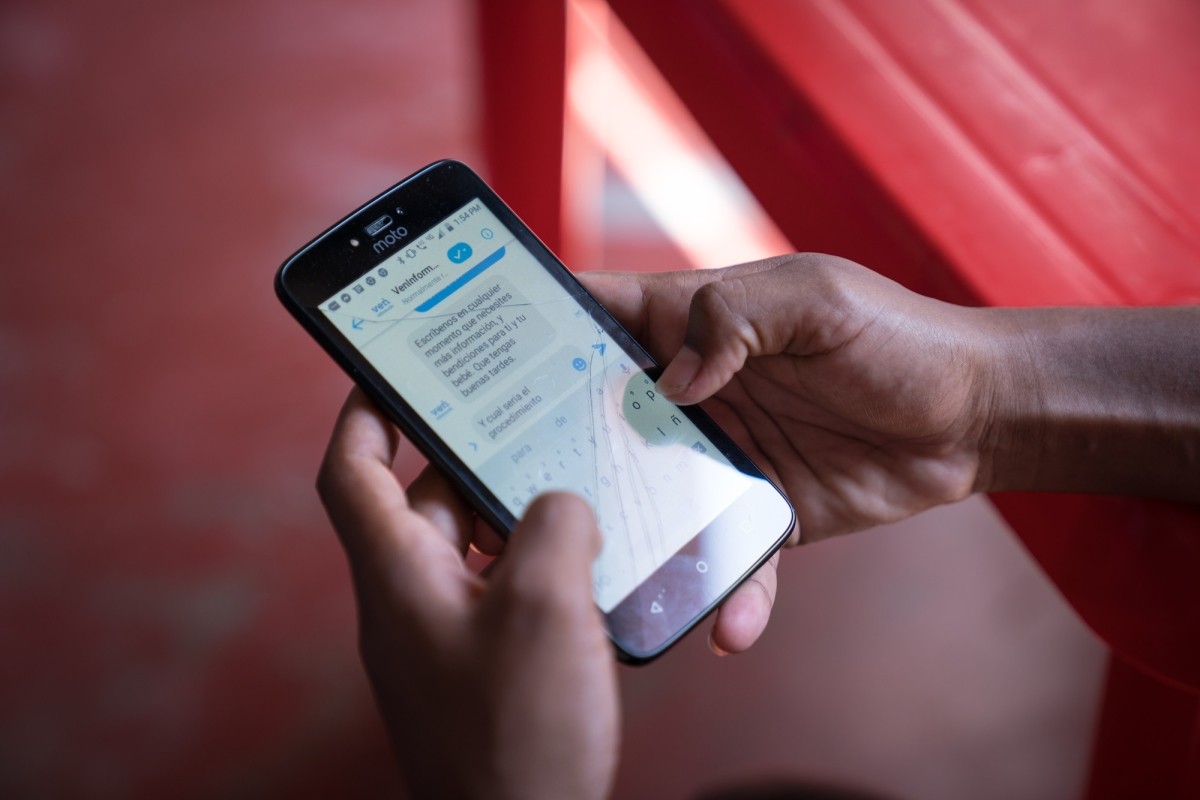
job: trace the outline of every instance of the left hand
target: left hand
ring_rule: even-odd
[[[613,654],[591,594],[591,565],[600,548],[600,533],[584,500],[563,494],[544,495],[530,506],[486,581],[466,568],[463,559],[476,522],[469,508],[437,472],[427,469],[406,492],[390,469],[400,439],[395,429],[356,388],[340,414],[318,481],[319,492],[347,553],[358,602],[361,655],[401,766],[415,797],[605,797],[610,789],[617,760],[619,715]]]

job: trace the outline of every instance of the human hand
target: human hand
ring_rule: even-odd
[[[590,570],[601,540],[591,511],[583,500],[564,494],[543,495],[528,508],[486,581],[466,568],[463,558],[477,520],[441,474],[427,469],[406,492],[390,469],[399,441],[397,431],[356,388],[339,418],[317,481],[320,495],[348,555],[359,610],[360,650],[378,704],[410,788],[417,797],[582,798],[607,796],[617,759],[618,711],[613,653],[591,594]]]
[[[590,273],[580,276],[585,285],[666,367],[657,385],[671,400],[686,404],[708,400],[705,407],[782,487],[794,504],[799,524],[791,542],[811,541],[903,518],[926,508],[965,497],[975,488],[980,464],[979,447],[987,427],[990,373],[982,367],[987,344],[968,320],[973,311],[920,296],[859,265],[831,256],[804,253],[718,270],[653,273]],[[758,609],[763,624],[770,605]]]

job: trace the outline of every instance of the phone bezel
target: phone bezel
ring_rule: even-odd
[[[515,517],[404,398],[399,388],[391,385],[319,309],[320,304],[382,263],[390,254],[416,240],[463,205],[477,199],[486,205],[538,262],[633,359],[654,380],[662,370],[655,361],[478,175],[460,161],[442,160],[413,173],[338,221],[286,260],[275,275],[275,292],[285,307],[339,365],[397,425],[431,463],[437,464],[491,526],[505,536],[517,522]],[[662,654],[716,607],[739,584],[763,564],[786,540],[796,520],[788,503],[791,521],[778,539],[714,599],[659,645],[647,650],[633,648],[609,631],[622,660],[643,664]],[[769,484],[787,505],[786,497],[712,419],[696,406],[679,408],[738,470]],[[386,211],[395,214],[393,220],[407,229],[407,234],[387,253],[374,252],[364,228]],[[611,624],[627,601],[620,602],[608,615]],[[692,537],[697,542],[708,527]],[[359,239],[358,247],[349,240]]]

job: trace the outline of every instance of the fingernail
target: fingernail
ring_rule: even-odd
[[[710,630],[708,638],[708,644],[711,651],[719,657],[724,657],[730,654],[729,653],[716,644],[713,634]]]
[[[656,384],[656,388],[670,399],[678,396],[687,390],[693,382],[702,364],[702,360],[700,354],[685,344],[666,368]]]

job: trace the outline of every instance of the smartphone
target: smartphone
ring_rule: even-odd
[[[441,468],[490,525],[505,536],[538,493],[567,489],[590,502],[603,535],[603,547],[592,568],[593,593],[621,658],[638,664],[654,659],[693,627],[784,544],[796,520],[788,500],[699,408],[675,406],[656,391],[657,364],[477,175],[461,162],[439,161],[415,173],[356,210],[290,257],[276,273],[276,293],[287,309],[435,465]]]

